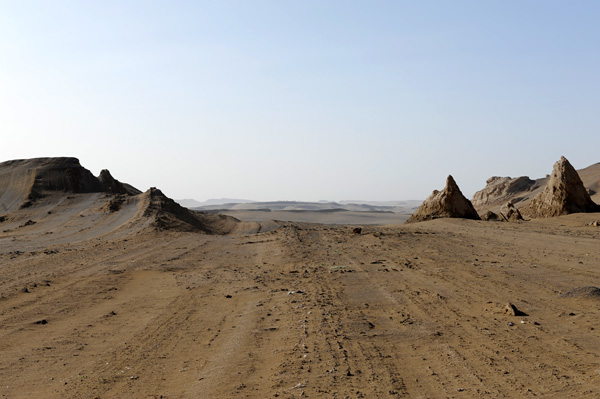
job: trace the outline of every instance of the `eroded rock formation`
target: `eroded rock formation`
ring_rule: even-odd
[[[588,191],[584,186],[577,172],[564,156],[555,163],[552,173],[544,189],[535,197],[531,201],[526,207],[522,209],[522,213],[533,218],[541,218],[558,216],[572,213],[589,212],[600,212],[600,206],[593,202]]]
[[[508,177],[501,177],[496,176],[489,178],[486,182],[486,187],[475,193],[471,201],[474,207],[481,210],[488,206],[498,205],[523,193],[528,191],[534,186],[536,182],[528,177],[524,176],[514,178]]]
[[[517,221],[524,220],[519,210],[515,207],[513,203],[509,201],[508,203],[503,206],[501,212],[504,218],[508,221],[512,222]]]
[[[423,221],[441,218],[462,218],[480,220],[479,216],[472,204],[469,200],[465,198],[452,176],[448,176],[445,188],[441,191],[434,190],[433,192],[423,203],[407,221],[407,223]]]

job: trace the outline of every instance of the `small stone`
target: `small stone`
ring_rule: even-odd
[[[504,309],[505,313],[506,313],[513,316],[527,316],[527,314],[521,311],[513,304],[509,302],[508,302]]]

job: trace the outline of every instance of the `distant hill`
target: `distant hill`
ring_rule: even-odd
[[[420,205],[422,201],[406,201],[384,202],[363,202],[363,203],[351,201],[329,202],[324,201],[314,202],[290,201],[270,201],[268,202],[246,202],[242,203],[238,202],[224,203],[194,207],[192,209],[206,211],[226,210],[269,211],[330,211],[334,210],[360,212],[378,212],[401,213],[411,213]]]
[[[252,200],[240,199],[220,198],[222,199],[209,199],[205,201],[201,202],[194,199],[184,199],[174,200],[182,206],[189,208],[193,208],[200,207],[217,205],[226,204],[237,203],[235,204],[242,203],[251,203],[256,202]]]

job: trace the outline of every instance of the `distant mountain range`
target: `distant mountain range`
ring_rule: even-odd
[[[212,199],[207,201],[201,202],[195,200],[187,199],[185,200],[176,200],[181,205],[195,210],[208,211],[242,210],[249,211],[327,211],[335,210],[361,212],[378,212],[401,213],[408,213],[412,212],[421,204],[422,200],[394,201],[387,201],[383,202],[373,201],[347,201],[331,202],[325,201],[313,202],[291,201],[270,201],[264,202],[247,200],[227,199]]]
[[[251,203],[256,202],[251,200],[239,199],[222,198],[220,199],[211,199],[201,202],[194,199],[186,199],[174,200],[182,206],[189,208],[217,205],[223,204],[240,203]]]

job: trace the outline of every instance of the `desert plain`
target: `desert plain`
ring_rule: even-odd
[[[202,222],[191,229],[189,215],[158,191],[120,193],[88,192],[76,184],[78,190],[37,193],[30,205],[7,208],[0,223],[0,398],[361,398],[569,398],[600,397],[600,298],[591,287],[600,286],[600,242],[599,213],[582,213],[510,223],[446,218],[408,224],[329,224],[278,220],[244,221],[209,213],[196,218]],[[31,195],[30,185],[9,180],[23,171],[15,169],[1,179],[4,204],[14,204],[19,196]],[[506,311],[509,302],[518,309],[517,316]],[[44,174],[45,179],[56,179],[56,171]]]

